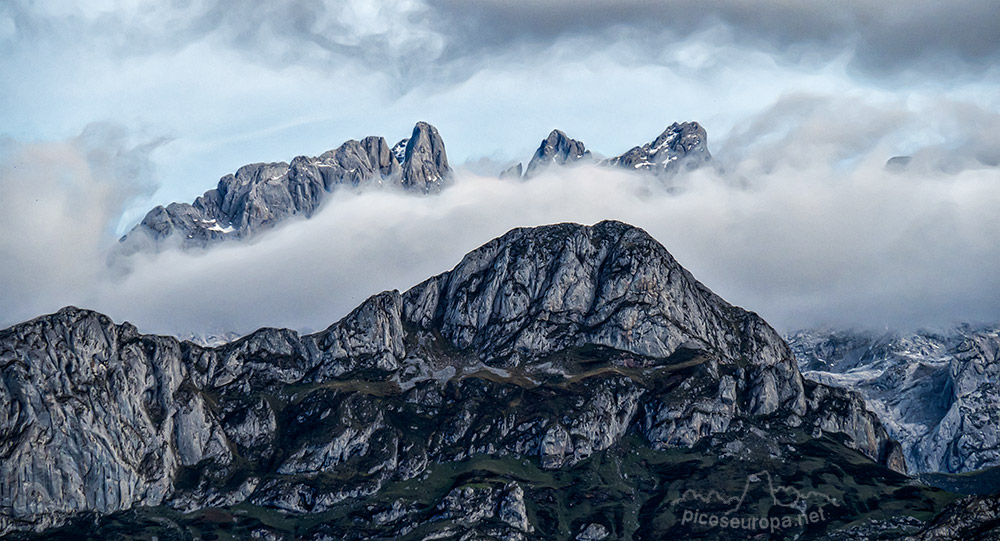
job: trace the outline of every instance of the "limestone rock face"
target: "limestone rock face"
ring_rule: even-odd
[[[404,188],[424,193],[431,193],[440,191],[450,181],[451,171],[448,162],[443,141],[436,128],[424,122],[418,122],[414,128],[411,137],[407,140],[404,153],[402,183]]]
[[[115,325],[108,317],[92,312],[70,308],[0,332],[0,488],[0,533],[26,526],[38,529],[54,525],[76,512],[91,511],[108,513],[140,505],[159,505],[173,493],[173,481],[180,468],[206,461],[225,466],[233,459],[224,432],[204,397],[189,385],[188,368],[182,360],[179,342],[169,338],[140,335],[132,325]]]
[[[1000,373],[1000,331],[995,325],[979,327],[961,326],[941,333],[927,332],[878,334],[860,331],[803,330],[790,337],[800,364],[807,377],[831,386],[858,390],[893,438],[900,442],[902,455],[912,472],[960,473],[1000,465],[1000,439],[996,428],[1000,423],[1000,391],[996,383]]]
[[[549,477],[634,445],[660,450],[701,444],[717,435],[734,440],[752,432],[765,441],[772,427],[797,427],[804,435],[838,433],[848,446],[883,464],[899,466],[898,451],[858,395],[802,380],[788,345],[758,316],[727,303],[699,282],[646,232],[616,221],[590,226],[563,224],[514,230],[468,254],[455,268],[403,292],[378,293],[325,331],[303,336],[291,330],[267,328],[213,348],[165,337],[141,335],[131,324],[116,325],[103,315],[71,308],[0,332],[0,535],[15,529],[46,529],[82,512],[108,513],[141,506],[169,505],[184,512],[247,503],[297,515],[325,512],[371,502],[356,521],[399,537],[418,530],[517,539],[530,537],[537,525],[526,502],[541,490],[507,478],[444,486],[431,510],[406,502],[385,506],[373,495],[447,477],[447,469],[481,461],[493,468],[533,468]],[[600,536],[602,530],[581,524],[580,535]]]

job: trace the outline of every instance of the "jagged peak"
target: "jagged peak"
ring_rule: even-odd
[[[414,127],[411,137],[407,140],[404,153],[402,185],[406,188],[415,189],[424,193],[438,192],[450,180],[452,173],[447,157],[443,140],[435,127],[423,121],[418,121]]]
[[[519,162],[503,170],[498,176],[501,179],[514,179],[516,180],[521,178],[523,173],[523,164]]]
[[[717,336],[734,336],[746,330],[755,337],[748,343],[726,343],[728,351],[750,351],[765,363],[790,362],[790,352],[778,334],[757,316],[726,303],[679,265],[666,249],[642,229],[612,219],[591,226],[569,223],[515,229],[467,254],[455,268],[422,283],[404,294],[407,319],[422,328],[436,328],[459,348],[472,347],[498,359],[507,356],[536,357],[568,345],[556,336],[563,331],[569,337],[653,358],[667,358],[683,343],[696,342],[707,345],[717,339],[706,334],[705,328],[721,329]],[[632,338],[621,339],[612,329],[619,324],[644,329]],[[637,318],[626,324],[618,320],[625,314]]]
[[[543,169],[554,163],[560,165],[564,165],[583,160],[591,159],[591,153],[582,142],[571,138],[562,131],[554,128],[541,142],[525,170],[524,177],[529,178],[537,174]]]

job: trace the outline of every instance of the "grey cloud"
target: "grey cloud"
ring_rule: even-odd
[[[70,303],[86,301],[107,271],[101,254],[114,240],[113,225],[132,198],[148,194],[154,189],[149,154],[160,142],[156,140],[137,142],[120,127],[95,123],[87,127],[81,135],[66,141],[51,143],[22,143],[8,139],[0,145],[0,248],[0,317],[9,322],[25,319]]]
[[[437,58],[441,40],[422,18],[423,8],[417,1],[395,0],[386,2],[289,0],[280,2],[246,3],[217,0],[199,0],[164,3],[108,12],[87,12],[83,9],[52,12],[47,6],[21,0],[0,4],[0,15],[11,21],[18,39],[14,45],[34,50],[49,47],[61,48],[82,43],[115,58],[175,52],[197,42],[208,40],[241,53],[251,60],[276,66],[298,65],[329,67],[347,63],[359,63],[374,71],[385,71],[397,80],[405,78],[425,60]]]
[[[608,36],[638,34],[648,43],[650,56],[673,42],[717,25],[725,25],[735,43],[765,50],[781,58],[797,61],[826,60],[850,50],[856,65],[870,75],[895,74],[915,67],[941,76],[958,71],[992,66],[1000,53],[1000,42],[994,38],[1000,30],[1000,11],[988,0],[885,2],[858,0],[839,2],[789,2],[774,0],[747,2],[736,0],[684,0],[665,2],[654,0],[551,0],[540,2],[509,2],[498,0],[471,3],[460,0],[427,0],[444,21],[438,28],[447,28],[450,55],[462,56],[468,48],[488,49],[523,41],[550,43],[562,37],[594,33]]]
[[[889,75],[942,83],[948,76],[978,77],[1000,59],[1000,12],[990,0],[883,2],[872,0],[850,0],[843,2],[809,2],[718,0],[547,0],[530,2],[443,0],[395,0],[391,2],[293,0],[263,3],[238,3],[216,0],[163,3],[159,6],[93,15],[75,12],[51,14],[35,3],[20,0],[0,5],[0,11],[15,26],[18,39],[11,45],[36,49],[55,44],[87,43],[87,47],[101,46],[117,57],[179,50],[205,39],[225,46],[252,60],[276,66],[299,65],[322,68],[354,63],[387,75],[400,94],[417,85],[464,79],[494,63],[545,54],[562,41],[571,39],[581,52],[605,49],[612,42],[630,49],[623,62],[663,63],[678,43],[709,29],[724,29],[702,38],[765,51],[784,61],[814,65],[847,53],[864,74],[878,78]]]

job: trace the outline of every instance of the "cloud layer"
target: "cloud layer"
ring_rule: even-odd
[[[460,172],[455,184],[438,196],[422,197],[391,191],[335,194],[314,219],[294,221],[247,244],[223,244],[203,253],[168,252],[137,257],[132,274],[115,278],[104,268],[109,222],[129,191],[122,192],[117,171],[141,172],[146,146],[103,142],[101,148],[121,148],[110,161],[86,153],[88,136],[58,145],[11,145],[0,186],[21,188],[3,193],[5,225],[18,233],[4,236],[3,323],[12,323],[74,302],[135,323],[145,330],[178,334],[248,330],[265,325],[317,330],[333,322],[370,295],[389,288],[404,289],[455,264],[466,252],[514,227],[566,221],[589,223],[615,218],[645,228],[707,285],[728,300],[758,312],[784,330],[829,323],[874,326],[946,325],[952,322],[1000,319],[999,235],[1000,174],[995,163],[1000,143],[982,135],[1000,130],[1000,116],[959,104],[911,113],[906,107],[803,95],[792,96],[745,123],[747,130],[731,141],[733,151],[717,151],[717,165],[669,181],[596,167],[555,169],[528,182],[512,182]],[[898,139],[920,132],[941,134],[938,142],[926,136],[905,170],[886,169],[885,161]]]
[[[259,325],[321,328],[379,289],[407,287],[456,263],[462,254],[510,228],[569,220],[587,223],[613,217],[646,228],[711,288],[788,329],[829,321],[882,326],[1000,318],[995,244],[1000,122],[1000,10],[986,0],[887,2],[852,0],[834,3],[720,0],[551,0],[513,3],[501,0],[286,1],[244,5],[223,1],[44,3],[14,0],[0,5],[0,228],[0,326],[73,304],[97,308],[156,332],[247,331]],[[416,120],[432,121],[444,135],[453,164],[467,162],[454,187],[438,197],[416,198],[393,193],[338,194],[314,220],[292,223],[248,245],[222,246],[206,254],[165,253],[137,261],[133,274],[113,278],[104,263],[108,248],[153,205],[192,199],[242,164],[319,154],[349,139],[375,134],[394,140],[406,136]],[[558,127],[600,153],[617,154],[652,138],[674,120],[697,120],[707,127],[717,166],[665,184],[598,168],[555,172],[521,185],[478,176],[514,159],[525,159],[548,131]],[[885,159],[902,154],[913,156],[905,171],[884,169]]]

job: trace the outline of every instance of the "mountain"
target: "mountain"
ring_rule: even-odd
[[[143,220],[121,239],[119,249],[125,254],[156,248],[165,243],[176,243],[185,248],[202,247],[228,239],[246,239],[293,216],[311,217],[331,192],[343,188],[360,188],[368,186],[391,186],[422,194],[438,192],[447,184],[452,174],[443,142],[436,128],[424,122],[417,122],[411,136],[390,148],[383,137],[367,137],[359,141],[352,140],[317,157],[296,156],[290,163],[259,163],[242,166],[236,173],[222,177],[216,188],[206,192],[192,203],[175,203],[156,207],[147,213]]]
[[[805,377],[828,385],[860,391],[873,411],[877,413],[892,437],[900,441],[909,469],[915,472],[963,473],[1000,465],[1000,436],[996,430],[1000,420],[1000,390],[997,386],[997,378],[1000,374],[1000,326],[973,326],[965,325],[944,332],[884,333],[821,330],[799,331],[788,338]]]
[[[674,123],[650,143],[635,147],[624,154],[599,162],[603,165],[620,167],[631,170],[647,171],[656,174],[669,174],[682,170],[696,168],[712,159],[707,147],[707,132],[698,122],[685,122],[683,123]]]
[[[542,142],[529,162],[524,174],[525,179],[535,176],[552,164],[565,165],[580,161],[591,161],[592,157],[590,152],[581,141],[571,139],[563,132],[559,130],[553,130]]]
[[[517,180],[522,178],[523,171],[523,167],[522,163],[518,162],[518,163],[507,168],[502,171],[498,176],[501,180],[506,179],[512,179]]]
[[[185,249],[202,248],[224,241],[248,239],[294,216],[312,217],[331,193],[339,189],[363,189],[374,186],[396,188],[419,194],[435,193],[445,188],[453,177],[443,140],[435,127],[419,121],[410,136],[390,147],[384,138],[375,136],[349,141],[316,157],[298,156],[289,163],[283,162],[249,164],[220,179],[216,187],[189,203],[173,203],[151,209],[140,222],[121,238],[114,256],[159,250],[166,246],[178,246]],[[673,123],[654,141],[598,164],[661,174],[695,168],[711,159],[705,129],[695,122]],[[541,143],[525,169],[521,162],[503,171],[500,178],[530,179],[550,166],[594,161],[583,142],[571,138],[559,130],[553,130]]]
[[[712,160],[707,147],[707,131],[697,122],[672,123],[666,130],[651,142],[633,148],[621,155],[596,162],[598,165],[623,168],[629,170],[647,172],[658,175],[665,175],[696,168]],[[595,160],[583,142],[571,138],[559,130],[553,130],[541,143],[524,171],[523,178],[528,179],[539,174],[551,165],[564,165]],[[522,178],[522,164],[518,163],[502,171],[499,178]]]
[[[466,255],[455,268],[407,290],[378,293],[325,331],[303,336],[291,330],[267,328],[214,348],[138,332],[135,327],[87,310],[67,308],[0,332],[0,532],[33,531],[50,538],[170,535],[287,538],[485,537],[502,539],[601,538],[686,536],[693,530],[682,521],[693,504],[677,500],[683,489],[732,493],[763,469],[783,484],[771,494],[824,494],[801,501],[840,502],[826,509],[829,522],[791,523],[805,510],[775,508],[795,532],[817,532],[873,515],[872,497],[879,513],[928,513],[951,500],[943,491],[916,486],[904,474],[900,450],[857,394],[802,379],[789,346],[757,315],[727,303],[699,282],[645,231],[616,221],[589,226],[564,224],[514,230]],[[744,510],[768,515],[767,500],[746,500]]]

